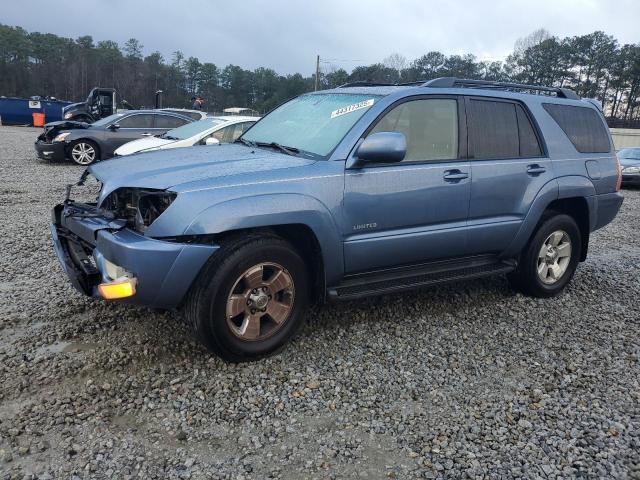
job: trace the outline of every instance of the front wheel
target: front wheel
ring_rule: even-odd
[[[301,327],[309,298],[309,283],[304,261],[291,245],[283,239],[273,236],[252,236],[226,242],[204,268],[192,287],[185,305],[185,314],[192,327],[196,338],[210,350],[228,361],[237,362],[258,359],[275,351],[287,342]]]
[[[580,231],[574,219],[566,214],[555,214],[541,223],[522,255],[517,269],[508,276],[510,283],[518,290],[535,297],[550,297],[559,294],[566,286],[574,275],[581,253],[581,236]]]
[[[99,158],[97,145],[92,141],[81,139],[83,140],[76,140],[69,145],[69,157],[78,165],[86,166],[94,163]]]

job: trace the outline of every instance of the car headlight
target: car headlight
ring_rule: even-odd
[[[168,208],[175,199],[177,195],[176,193],[163,190],[132,188],[120,188],[110,193],[100,206],[103,210],[111,212],[118,218],[126,220],[129,227],[141,233],[143,232]]]
[[[63,117],[65,120],[71,118],[73,116],[72,112],[66,112]]]
[[[71,132],[68,132],[59,134],[55,137],[54,136],[53,142],[62,142],[69,136]]]
[[[640,166],[630,166],[622,169],[623,174],[640,174]]]

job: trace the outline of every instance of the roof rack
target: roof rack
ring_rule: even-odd
[[[341,85],[336,88],[360,87],[365,87],[386,86],[393,86],[397,84],[378,82],[374,82],[363,80],[358,80],[360,81],[349,82]]]
[[[565,88],[555,87],[551,87],[513,83],[481,80],[463,79],[452,77],[441,77],[422,83],[423,87],[452,88],[456,87],[471,88],[494,89],[514,91],[545,92],[554,94],[560,98],[579,100],[582,99],[573,90]]]
[[[375,82],[363,80],[358,80],[360,81],[349,82],[341,85],[336,88],[342,88],[362,86],[368,87],[381,86],[421,86],[425,84],[425,80],[421,80],[408,82],[398,83],[393,83]]]

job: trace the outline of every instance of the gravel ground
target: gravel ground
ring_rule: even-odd
[[[0,478],[425,478],[640,478],[640,243],[640,191],[626,191],[624,207],[614,223],[592,237],[589,260],[581,265],[568,291],[556,299],[531,299],[512,292],[503,278],[456,284],[407,294],[315,308],[302,334],[279,355],[253,364],[230,365],[207,353],[189,337],[187,328],[171,314],[94,301],[74,292],[63,275],[51,247],[48,226],[50,208],[64,196],[64,185],[77,179],[82,169],[71,164],[49,164],[36,159],[32,147],[36,129],[0,127],[0,473]]]

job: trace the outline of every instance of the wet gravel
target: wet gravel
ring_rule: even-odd
[[[503,278],[448,285],[412,293],[315,308],[302,334],[277,356],[251,364],[227,365],[192,341],[185,326],[170,314],[93,301],[75,292],[63,276],[51,247],[48,226],[50,208],[63,197],[65,184],[76,180],[83,169],[71,164],[50,164],[37,160],[32,150],[36,129],[0,127],[0,478],[289,478],[640,478],[640,190],[626,191],[623,209],[613,224],[593,235],[589,256],[565,294],[555,299],[535,300],[512,292]]]

